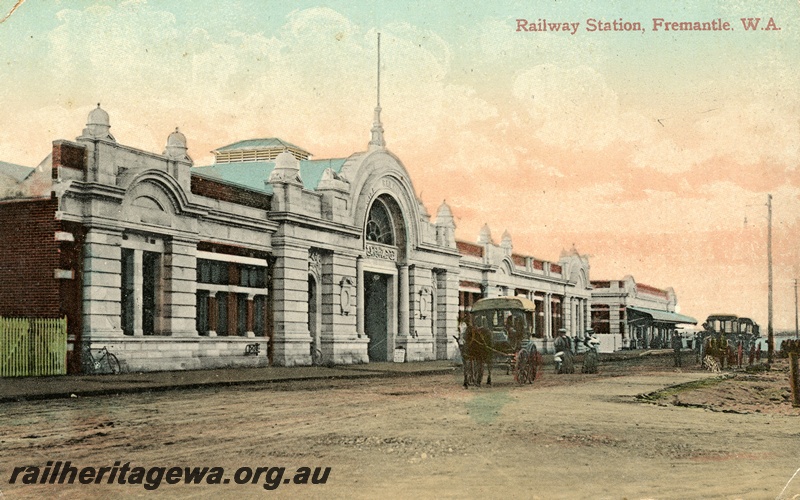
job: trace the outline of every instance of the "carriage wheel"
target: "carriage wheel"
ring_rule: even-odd
[[[514,378],[517,383],[521,384],[530,383],[531,380],[530,375],[530,371],[531,361],[529,353],[525,349],[521,349],[515,356],[516,359],[514,365]]]

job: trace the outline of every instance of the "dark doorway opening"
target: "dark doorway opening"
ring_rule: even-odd
[[[389,280],[387,275],[376,273],[364,272],[365,290],[365,301],[364,320],[365,332],[370,340],[368,350],[369,362],[387,361],[389,349],[387,344],[388,340],[388,290]]]

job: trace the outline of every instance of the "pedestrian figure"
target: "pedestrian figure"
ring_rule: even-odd
[[[571,349],[570,340],[566,335],[566,329],[559,329],[559,335],[554,344],[556,353],[561,352],[562,354],[562,360],[559,372],[561,374],[570,374],[574,373],[574,361]]]
[[[593,331],[590,329],[586,331],[586,336],[584,339],[584,344],[586,348],[586,352],[584,356],[584,360],[582,369],[582,373],[587,373],[594,374],[598,372],[598,354],[597,349],[599,342],[593,335]]]
[[[674,356],[674,367],[681,367],[682,365],[681,353],[682,343],[682,339],[680,335],[676,331],[672,336],[672,345]]]

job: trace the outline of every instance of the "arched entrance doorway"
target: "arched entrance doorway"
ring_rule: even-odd
[[[368,358],[370,362],[387,361],[391,358],[398,330],[398,318],[403,318],[403,307],[408,308],[399,299],[405,286],[406,296],[408,284],[402,282],[402,275],[407,282],[408,277],[407,268],[404,264],[405,258],[406,236],[403,214],[397,202],[387,194],[382,194],[374,199],[369,209],[364,228],[365,258],[364,271],[361,277],[364,288],[364,300],[363,309],[358,313],[363,315],[364,332],[369,339],[368,350]]]

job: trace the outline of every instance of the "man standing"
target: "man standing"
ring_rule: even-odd
[[[672,345],[674,356],[674,367],[681,367],[681,357],[682,339],[681,335],[677,332],[672,332]]]

